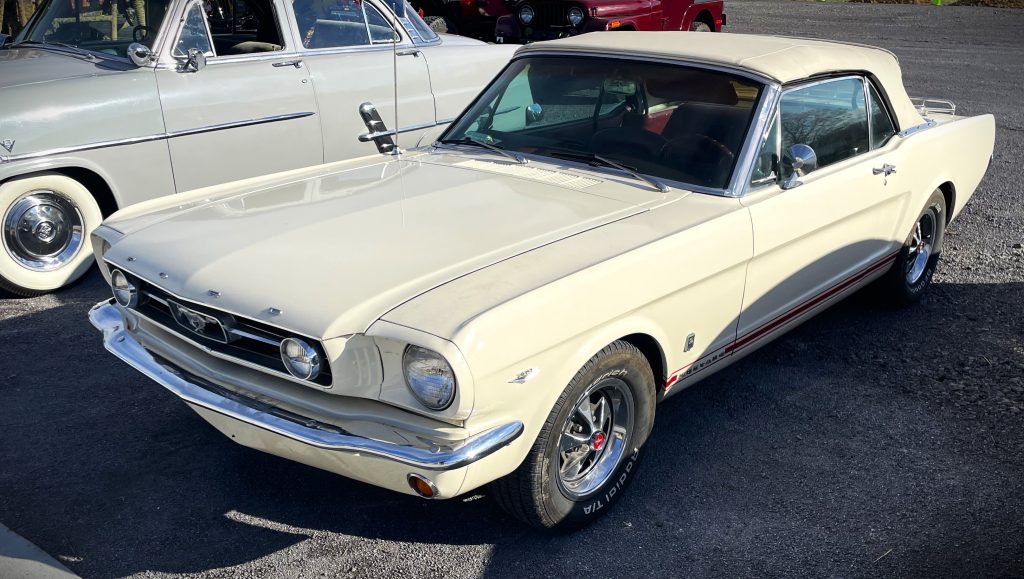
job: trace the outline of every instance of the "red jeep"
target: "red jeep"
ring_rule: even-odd
[[[509,13],[497,19],[495,34],[497,42],[522,43],[559,38],[601,30],[679,30],[720,32],[726,21],[722,0],[517,0]]]

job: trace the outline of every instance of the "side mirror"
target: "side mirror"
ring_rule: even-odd
[[[182,72],[197,72],[206,66],[206,56],[204,52],[197,48],[193,47],[188,50],[186,59],[182,66]]]
[[[802,181],[798,180],[817,169],[817,159],[816,154],[812,147],[804,144],[791,145],[782,159],[786,177],[782,184],[782,189],[791,189],[802,185]]]
[[[358,137],[360,142],[366,142],[373,141],[376,145],[379,152],[383,154],[389,154],[395,151],[396,147],[395,143],[392,137],[396,132],[388,130],[379,113],[373,104],[369,102],[365,102],[359,106],[359,113],[363,121],[369,132]]]
[[[153,61],[153,57],[151,49],[145,45],[133,41],[127,48],[127,56],[132,63],[139,67],[148,66]]]
[[[539,122],[544,119],[544,112],[542,106],[536,102],[527,106],[525,112],[527,125]]]

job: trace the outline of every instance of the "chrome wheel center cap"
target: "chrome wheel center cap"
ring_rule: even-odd
[[[44,243],[51,243],[56,236],[58,229],[52,222],[47,220],[38,222],[32,229],[32,234],[40,241]]]

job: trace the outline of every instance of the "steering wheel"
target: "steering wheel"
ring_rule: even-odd
[[[134,27],[132,33],[134,42],[142,42],[148,38],[151,28],[145,25],[139,25]]]
[[[704,134],[696,134],[703,144],[709,144],[718,151],[721,155],[719,162],[727,161],[731,164],[735,158],[735,154],[727,147],[716,139]]]

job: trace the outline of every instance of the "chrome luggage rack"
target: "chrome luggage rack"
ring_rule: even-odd
[[[909,97],[912,103],[921,115],[926,116],[933,113],[945,114],[952,115],[956,115],[956,105],[951,101],[943,99],[926,98],[920,97]]]

